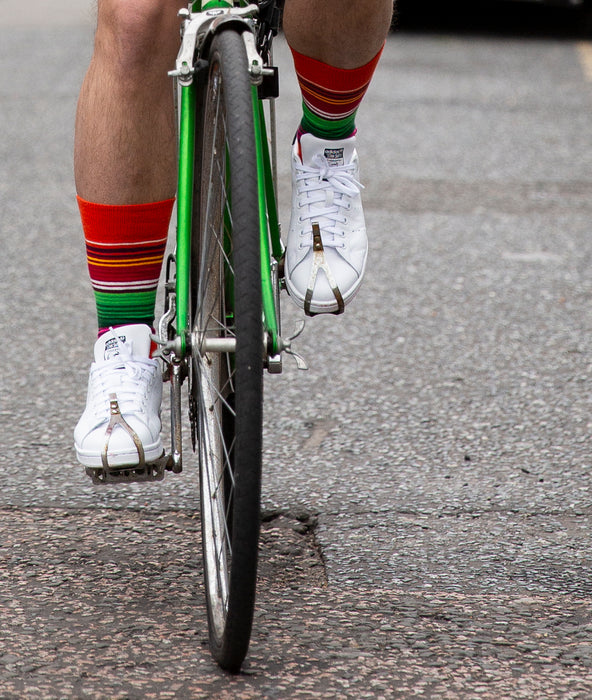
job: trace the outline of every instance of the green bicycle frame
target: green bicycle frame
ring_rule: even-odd
[[[265,118],[262,101],[258,99],[257,89],[254,85],[252,89],[257,168],[259,214],[260,228],[261,266],[262,299],[264,326],[270,336],[273,354],[279,354],[279,339],[278,316],[270,263],[272,257],[279,262],[283,252],[280,238],[279,225],[269,150],[265,125]]]
[[[195,0],[192,4],[192,12],[198,12],[207,10],[212,9],[233,7],[235,3],[230,0],[208,0],[204,1],[200,0]]]
[[[191,329],[192,319],[188,318],[190,287],[190,274],[194,171],[196,116],[196,91],[194,83],[181,87],[180,101],[177,221],[176,292],[177,333],[180,338],[182,353],[186,354],[186,338]],[[257,86],[252,86],[252,96],[257,166],[258,202],[260,227],[261,273],[264,327],[269,337],[271,354],[276,355],[280,350],[278,314],[271,269],[272,256],[279,263],[283,250],[281,239],[263,104],[258,95]],[[235,3],[224,0],[213,0],[203,3],[198,0],[192,4],[192,11],[197,12],[207,9],[232,7]],[[247,3],[239,2],[241,6]]]
[[[193,83],[181,89],[180,104],[178,183],[177,204],[176,286],[177,333],[180,337],[183,356],[186,351],[186,333],[191,330],[190,326],[192,319],[188,318],[190,287],[190,273],[194,172],[196,109],[195,88]]]

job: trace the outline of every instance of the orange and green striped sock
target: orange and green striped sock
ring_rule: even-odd
[[[166,246],[169,223],[174,203],[173,199],[145,204],[129,205],[107,205],[88,202],[78,197],[78,201],[85,238],[89,273],[95,296],[99,330],[114,326],[140,323],[152,326],[155,314],[156,293]]]
[[[340,69],[303,55],[292,49],[295,68],[303,98],[303,114],[299,133],[310,133],[319,138],[330,140],[345,139],[355,132],[355,121],[358,108],[367,90],[379,60],[382,50],[366,65],[353,69]]]

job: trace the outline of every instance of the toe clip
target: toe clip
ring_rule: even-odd
[[[332,312],[336,315],[343,314],[345,307],[342,295],[328,264],[325,257],[324,248],[319,224],[315,222],[312,223],[313,247],[313,258],[310,278],[304,302],[304,310],[306,315],[311,317],[317,315],[317,312],[312,312],[311,309],[312,296],[319,271],[323,270],[328,280],[329,284],[337,302],[338,307],[336,311]]]
[[[109,397],[110,405],[110,418],[105,435],[106,440],[101,455],[102,467],[87,467],[86,472],[95,484],[114,484],[135,482],[160,481],[164,478],[165,470],[172,471],[172,459],[164,454],[158,459],[150,463],[146,462],[143,446],[138,435],[125,420],[121,413],[116,394],[112,393]],[[131,437],[138,453],[139,463],[135,465],[109,465],[108,456],[109,443],[114,429],[117,425],[121,426]]]
[[[104,469],[109,469],[108,454],[109,443],[114,429],[118,424],[129,434],[133,441],[138,453],[139,461],[138,468],[143,469],[146,464],[143,446],[139,437],[136,432],[132,429],[122,416],[119,406],[117,397],[115,393],[109,394],[110,406],[110,420],[106,430],[106,441],[101,454],[102,462]]]

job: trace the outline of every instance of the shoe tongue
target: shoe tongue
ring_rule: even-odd
[[[300,138],[300,143],[303,165],[312,166],[315,155],[319,153],[327,159],[329,166],[342,166],[350,163],[355,149],[355,136],[342,140],[328,141],[317,138],[311,134],[304,133]]]
[[[145,325],[134,324],[116,328],[105,333],[96,341],[94,350],[95,360],[97,362],[111,361],[117,358],[120,354],[120,345],[125,345],[130,355],[141,357],[150,357],[151,339],[150,337],[151,329]]]

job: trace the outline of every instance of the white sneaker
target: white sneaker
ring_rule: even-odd
[[[358,156],[355,147],[355,136],[340,141],[326,141],[304,133],[294,144],[292,154],[292,214],[286,248],[285,273],[287,290],[295,302],[309,314],[330,313],[341,313],[344,307],[356,294],[361,284],[366,264],[368,244],[360,193],[362,186],[359,180]]]
[[[162,456],[160,409],[162,396],[162,376],[158,361],[149,358],[151,342],[149,326],[144,325],[129,325],[114,329],[102,335],[95,344],[94,353],[95,360],[91,366],[86,408],[74,432],[75,446],[78,460],[87,467],[107,467],[134,466],[144,463],[150,463]]]

